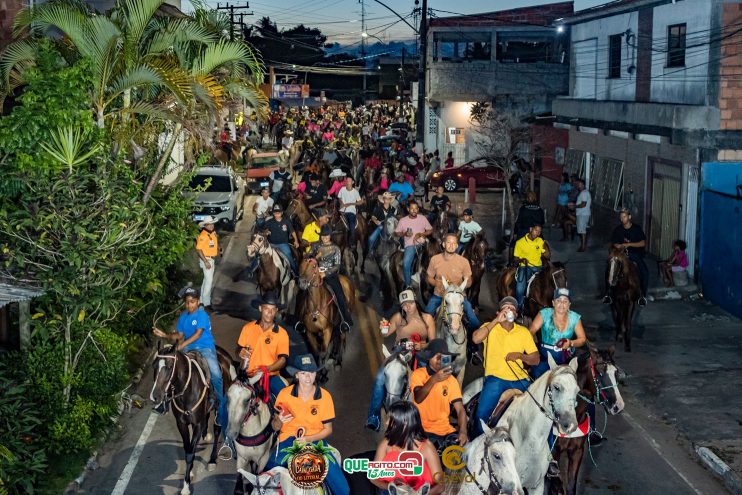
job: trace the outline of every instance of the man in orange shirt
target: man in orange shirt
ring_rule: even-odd
[[[410,386],[413,402],[419,410],[423,429],[431,440],[437,447],[443,444],[449,435],[456,434],[456,430],[449,421],[450,409],[452,405],[457,414],[458,434],[458,444],[463,446],[468,442],[467,429],[467,416],[463,406],[461,389],[457,380],[452,374],[453,370],[450,364],[443,366],[443,359],[449,359],[451,364],[458,354],[448,352],[447,343],[442,339],[432,339],[424,350],[419,352],[420,357],[428,362],[428,366],[415,369],[410,378]]]
[[[252,305],[260,311],[261,316],[259,320],[250,322],[243,326],[237,342],[237,353],[241,359],[247,362],[247,374],[252,375],[263,366],[270,376],[269,383],[271,395],[275,397],[286,385],[279,375],[280,371],[286,364],[289,354],[289,338],[287,332],[274,321],[277,311],[282,308],[273,292],[260,297],[252,301]]]
[[[215,267],[215,259],[217,255],[221,253],[218,243],[218,239],[215,230],[216,219],[212,216],[207,216],[204,220],[199,223],[199,227],[202,229],[198,236],[196,244],[196,249],[199,259],[199,265],[203,272],[203,280],[200,293],[201,295],[201,301],[205,309],[212,310],[211,299]]]

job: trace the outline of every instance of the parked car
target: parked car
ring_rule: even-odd
[[[279,161],[277,152],[265,152],[254,154],[247,164],[245,171],[245,178],[248,194],[258,194],[263,187],[269,186],[269,176],[273,171],[278,169],[278,165]]]
[[[503,171],[498,167],[487,163],[485,158],[478,158],[449,169],[443,169],[436,172],[432,175],[430,182],[431,187],[443,186],[446,192],[453,192],[461,188],[468,187],[469,179],[471,177],[475,178],[477,188],[483,187],[488,188],[497,188],[505,186],[505,177]]]
[[[245,184],[243,179],[229,167],[215,166],[200,167],[189,184],[195,196],[195,208],[193,214],[193,220],[199,222],[207,216],[214,216],[220,225],[229,230],[234,230],[236,223],[244,213]]]

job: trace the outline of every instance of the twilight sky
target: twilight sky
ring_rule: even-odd
[[[252,23],[267,15],[277,23],[279,28],[289,28],[300,23],[313,27],[318,27],[329,37],[328,41],[349,44],[360,40],[361,26],[361,0],[249,0],[249,5],[254,14],[250,19]],[[455,3],[448,0],[428,0],[428,6],[437,17],[444,17],[459,14],[473,14],[556,2],[552,0],[461,0]],[[379,38],[385,42],[393,40],[414,40],[414,34],[410,28],[391,12],[373,0],[364,0],[366,13],[366,32]],[[411,11],[415,7],[414,0],[381,0],[403,17],[408,16],[407,21],[416,27]],[[576,10],[606,3],[609,0],[574,0]],[[188,0],[183,0],[183,9],[189,11],[190,7]],[[244,5],[244,1],[231,0],[234,5]],[[208,0],[209,5],[216,6],[217,0]],[[221,0],[223,6],[226,0]]]

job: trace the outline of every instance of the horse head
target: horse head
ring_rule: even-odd
[[[408,370],[408,363],[411,358],[411,353],[403,351],[394,354],[388,359],[384,366],[385,383],[386,395],[383,403],[388,407],[397,400],[402,400],[407,392]]]
[[[578,426],[575,409],[577,395],[580,390],[577,382],[576,373],[578,366],[578,358],[573,358],[568,365],[558,367],[550,353],[548,359],[550,370],[547,380],[546,399],[549,403],[544,405],[560,433],[567,435],[573,432]]]
[[[614,415],[619,414],[624,408],[624,402],[619,389],[619,375],[622,373],[615,363],[614,358],[614,348],[612,347],[606,350],[600,350],[591,346],[590,347],[591,375],[596,386],[596,397],[610,415]]]
[[[388,486],[388,491],[390,495],[427,495],[430,491],[430,484],[427,482],[421,487],[419,489],[415,489],[405,484],[400,480],[393,480]]]
[[[515,462],[516,450],[507,428],[503,427],[490,428],[482,421],[484,433],[484,465],[489,474],[490,488],[494,485],[495,490],[490,490],[490,493],[503,493],[523,495],[523,490]]]
[[[462,321],[464,309],[465,295],[465,290],[469,279],[465,277],[460,285],[450,284],[443,276],[442,281],[444,291],[442,308],[445,312],[445,320],[449,330],[453,336],[460,333],[463,326]]]
[[[279,470],[273,470],[264,472],[256,475],[240,468],[238,471],[255,489],[256,493],[261,495],[276,494],[283,494],[283,491],[281,487],[281,476]]]
[[[251,259],[258,255],[262,255],[268,245],[267,237],[265,232],[257,232],[252,235],[250,243],[247,247],[247,256]]]
[[[559,288],[566,288],[568,283],[567,279],[566,264],[561,262],[554,262],[550,264],[551,268],[551,276],[554,287],[555,290]]]
[[[311,286],[317,286],[320,279],[319,265],[316,259],[311,257],[306,257],[301,263],[299,267],[299,276],[298,285],[301,290],[306,290]]]
[[[259,392],[258,385],[263,377],[263,371],[258,371],[251,377],[244,375],[242,379],[234,381],[227,391],[228,414],[229,418],[227,430],[227,437],[235,439],[238,435],[243,424],[247,422],[253,417],[257,417],[256,415],[261,404],[261,394]]]
[[[609,266],[608,275],[608,283],[611,287],[615,287],[624,274],[625,266],[628,261],[628,258],[624,250],[612,247],[609,252],[609,257],[608,262]]]
[[[386,240],[392,239],[393,237],[399,221],[395,216],[391,216],[385,220],[383,224],[382,233],[382,237]]]
[[[154,375],[153,386],[150,396],[150,400],[157,406],[170,399],[172,394],[171,390],[172,382],[177,370],[178,351],[176,345],[169,345],[161,349],[158,342],[158,351],[155,356],[153,363]]]

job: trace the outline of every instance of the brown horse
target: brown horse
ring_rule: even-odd
[[[541,271],[536,274],[528,287],[526,295],[524,300],[523,315],[529,318],[533,319],[540,310],[547,307],[551,307],[554,293],[557,288],[567,288],[567,277],[566,268],[564,264],[560,262],[548,262]]]
[[[288,260],[269,244],[267,237],[267,232],[257,232],[252,235],[250,243],[247,247],[247,257],[251,260],[259,255],[258,264],[258,275],[256,279],[257,286],[261,295],[271,292],[279,295],[281,304],[286,306],[290,299],[290,285],[292,278],[291,268]],[[295,257],[299,254],[294,252]]]
[[[182,438],[186,463],[183,486],[180,493],[184,495],[190,495],[191,474],[196,450],[201,439],[206,437],[210,413],[215,405],[210,399],[209,389],[210,385],[208,364],[197,355],[178,351],[176,344],[160,349],[158,341],[158,351],[153,361],[154,375],[154,382],[150,397],[155,406],[164,406],[166,412],[172,404],[177,426]],[[216,351],[222,374],[224,397],[236,375],[236,371],[232,365],[232,359],[228,352],[217,346]],[[208,463],[208,470],[213,471],[216,467],[218,451],[217,447],[222,428],[215,420],[213,427],[213,444]]]
[[[473,239],[471,239],[462,253],[463,257],[469,260],[472,273],[472,281],[471,285],[467,290],[467,298],[474,308],[480,307],[478,302],[481,288],[481,281],[486,269],[485,263],[485,259],[488,248],[488,245],[484,231],[480,231]]]
[[[582,425],[589,421],[588,412],[588,403],[594,404],[597,413],[598,406],[603,406],[606,414],[615,415],[620,413],[625,406],[618,387],[618,380],[619,370],[615,363],[613,349],[599,350],[588,343],[588,351],[578,355],[577,381],[581,391],[576,409],[577,424]],[[566,470],[562,470],[561,479],[546,479],[551,486],[545,493],[558,494],[565,493],[564,486],[568,495],[575,495],[577,490],[577,481],[587,442],[589,436],[585,435],[569,438],[558,438],[552,451],[553,458],[558,462],[562,456],[566,456]],[[596,425],[591,423],[590,430],[596,430]]]
[[[435,255],[443,251],[441,243],[434,240],[428,239],[424,245],[418,245],[417,250],[417,254],[412,271],[413,276],[419,273],[420,283],[420,290],[425,300],[429,299],[433,289],[427,282],[425,274],[431,258]],[[388,261],[389,266],[385,268],[391,276],[392,283],[390,287],[395,295],[400,293],[404,287],[403,259],[404,255],[404,250],[393,252]]]
[[[611,309],[616,331],[616,341],[623,340],[625,351],[631,352],[631,341],[632,323],[638,300],[641,294],[638,272],[636,267],[623,250],[613,247],[609,250],[608,267],[606,275],[606,285],[611,301]]]
[[[296,314],[298,319],[305,327],[309,346],[320,367],[324,366],[328,358],[334,360],[337,365],[342,364],[342,354],[345,343],[345,333],[340,332],[337,328],[340,323],[340,314],[330,290],[323,284],[317,260],[313,258],[307,258],[302,261],[299,268],[299,289],[306,292],[297,304]],[[355,298],[355,288],[347,277],[339,275],[340,281],[351,312],[353,309]]]
[[[434,220],[432,223],[433,231],[433,236],[440,242],[442,242],[445,235],[451,231],[452,223],[455,224],[456,216],[448,209],[443,209],[436,213]]]
[[[289,204],[285,212],[286,217],[291,221],[296,231],[301,232],[305,226],[313,220],[312,214],[311,214],[301,198],[295,198],[290,200]]]
[[[516,283],[515,279],[517,271],[517,265],[511,263],[511,264],[500,270],[495,281],[495,286],[498,297],[498,300],[508,296],[515,297],[515,291]],[[551,252],[547,242],[544,245],[545,251],[541,257],[542,265],[548,265],[550,261]]]
[[[234,163],[242,159],[241,152],[243,142],[238,141],[232,142],[231,153],[228,155],[222,147],[217,145],[213,147],[213,155],[216,160],[225,165],[230,163]]]

